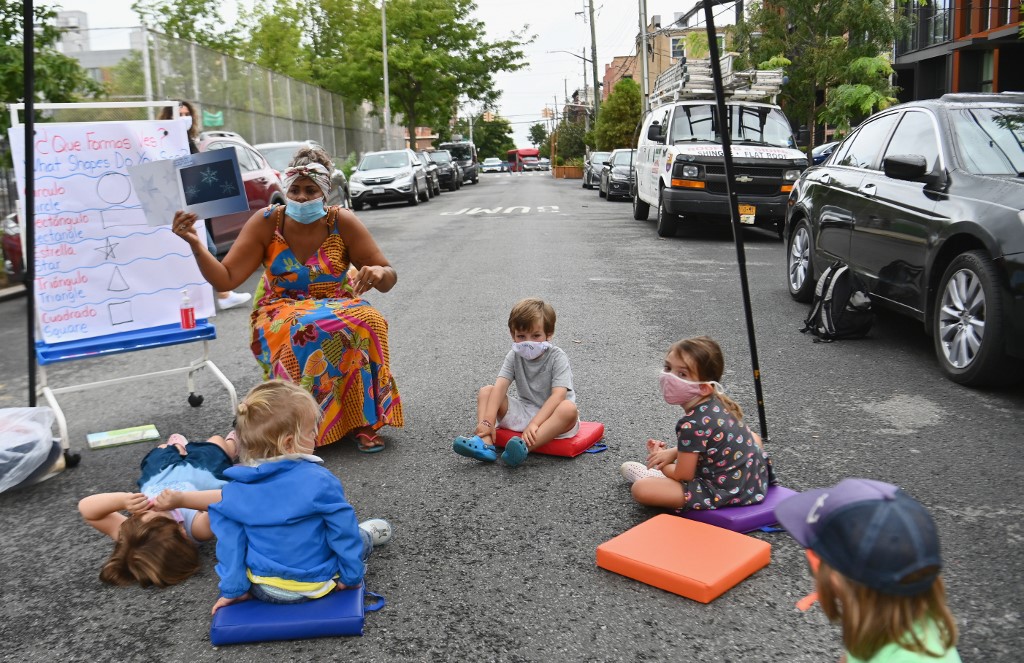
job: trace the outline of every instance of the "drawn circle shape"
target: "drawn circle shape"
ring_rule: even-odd
[[[97,194],[100,199],[109,204],[121,204],[127,201],[132,191],[131,183],[129,177],[125,174],[117,172],[107,172],[102,175],[97,182]]]

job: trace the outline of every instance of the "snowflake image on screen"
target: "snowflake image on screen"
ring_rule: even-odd
[[[186,205],[193,205],[210,202],[232,196],[238,191],[231,161],[218,161],[211,163],[182,168],[180,174]]]

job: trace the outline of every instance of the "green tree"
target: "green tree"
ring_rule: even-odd
[[[632,79],[624,78],[617,82],[614,89],[602,106],[594,131],[598,150],[606,150],[633,147],[636,129],[642,117],[642,105],[640,88]]]
[[[146,26],[171,37],[185,41],[191,41],[223,53],[234,54],[242,41],[236,28],[225,28],[226,24],[220,12],[221,3],[204,0],[135,0],[132,5],[132,9]]]
[[[388,36],[388,65],[391,107],[412,136],[416,126],[444,126],[450,119],[462,97],[488,106],[497,100],[499,93],[494,86],[493,73],[522,69],[525,64],[522,46],[533,40],[524,36],[526,28],[506,39],[487,41],[484,23],[471,18],[476,4],[471,0],[389,0],[386,4]],[[373,0],[323,0],[315,10],[317,31],[312,35],[311,46],[319,51],[313,65],[314,77],[319,83],[350,98],[368,100],[378,108],[383,106],[383,67],[380,5]]]
[[[545,142],[548,137],[548,131],[544,124],[538,122],[537,124],[531,125],[529,129],[529,141],[536,147],[545,143]]]
[[[778,6],[756,2],[752,4],[746,21],[737,28],[738,46],[745,50],[750,62],[762,68],[769,68],[782,57],[789,61],[786,71],[788,80],[783,86],[781,102],[788,114],[810,127],[816,126],[826,108],[831,123],[845,125],[893,102],[894,92],[881,60],[901,31],[903,22],[894,15],[892,5],[878,0],[788,0],[781,12]]]
[[[556,155],[564,160],[576,158],[582,158],[586,152],[585,136],[586,130],[583,122],[568,122],[564,120],[558,126],[556,130]]]
[[[241,31],[248,38],[238,44],[237,53],[239,57],[275,72],[308,82],[313,80],[310,59],[312,51],[303,41],[310,14],[296,6],[293,0],[276,0],[272,8],[258,3],[251,13],[243,11],[240,17]]]
[[[80,66],[76,60],[60,53],[55,49],[61,35],[56,25],[56,12],[53,8],[36,6],[32,9],[36,28],[34,34],[34,78],[35,102],[68,103],[101,96],[103,89]],[[24,102],[24,34],[23,30],[24,2],[6,1],[0,7],[0,100]],[[0,116],[0,135],[6,137],[10,122],[10,115],[4,111]],[[5,154],[2,161],[9,164],[9,154]]]

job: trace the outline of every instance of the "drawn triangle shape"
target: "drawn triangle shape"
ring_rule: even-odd
[[[130,289],[119,268],[120,267],[115,267],[114,271],[112,274],[110,282],[108,286],[108,291],[124,291]]]

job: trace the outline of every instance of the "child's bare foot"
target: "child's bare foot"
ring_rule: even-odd
[[[234,428],[224,437],[224,448],[230,459],[234,461],[238,459],[239,455],[239,446],[237,434]]]
[[[159,448],[165,448],[171,446],[177,447],[179,455],[183,456],[187,455],[186,447],[189,441],[181,434],[176,433],[169,436],[166,443],[159,445]]]

